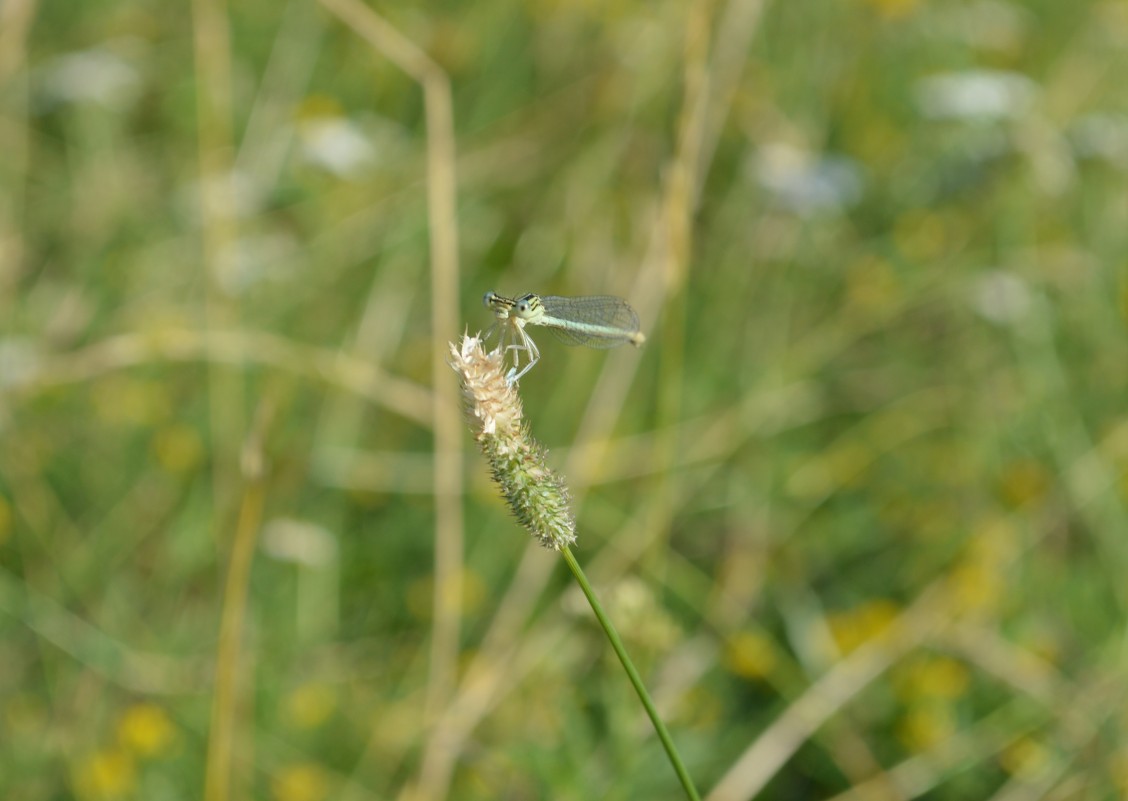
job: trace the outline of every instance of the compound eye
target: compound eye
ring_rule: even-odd
[[[483,305],[489,308],[492,304],[492,301],[496,298],[496,294],[492,291],[487,291],[483,297]]]
[[[527,301],[522,300],[517,303],[517,310],[523,313],[528,311],[529,305]]]

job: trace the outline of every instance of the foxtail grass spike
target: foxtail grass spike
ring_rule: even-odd
[[[481,450],[488,460],[493,478],[515,517],[544,547],[559,551],[576,542],[574,514],[571,509],[570,494],[562,477],[546,466],[546,450],[533,438],[524,420],[516,383],[508,381],[504,367],[504,354],[500,347],[486,353],[479,336],[464,335],[460,346],[451,343],[451,366],[459,375],[466,418]]]

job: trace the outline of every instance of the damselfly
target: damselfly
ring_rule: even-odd
[[[636,312],[623,299],[612,296],[594,296],[576,297],[542,296],[530,293],[513,299],[501,296],[491,291],[484,294],[482,303],[494,313],[502,349],[513,352],[514,365],[507,376],[509,383],[514,383],[530,370],[540,357],[539,349],[525,330],[526,324],[547,327],[556,338],[568,345],[582,345],[595,348],[608,348],[628,343],[638,346],[645,342]],[[519,372],[521,351],[527,354],[527,363]]]

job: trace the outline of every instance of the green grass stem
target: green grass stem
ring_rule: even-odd
[[[668,730],[643,683],[642,679],[629,656],[621,638],[602,606],[582,569],[569,548],[565,546],[559,550],[580,586],[592,609],[626,672],[628,677],[653,724],[657,734],[684,789],[688,798],[694,801],[699,801],[700,797]]]

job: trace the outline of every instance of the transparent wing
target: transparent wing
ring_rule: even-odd
[[[547,323],[542,323],[557,339],[568,345],[581,345],[594,348],[611,348],[628,342],[638,335],[640,325],[638,315],[625,300],[614,296],[588,296],[578,297],[540,296],[546,316],[577,324],[573,327],[560,327]]]

